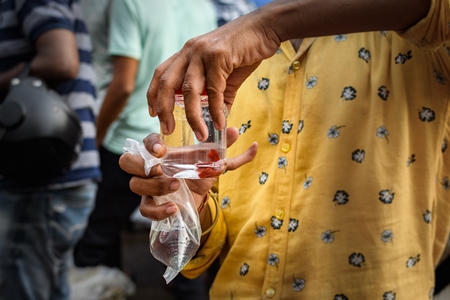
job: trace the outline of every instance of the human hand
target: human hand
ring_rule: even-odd
[[[142,199],[140,207],[140,211],[143,216],[153,220],[159,221],[177,213],[178,209],[176,204],[172,202],[164,203],[160,205],[156,204],[152,196],[160,196],[175,192],[179,187],[179,179],[175,178],[162,177],[163,173],[159,164],[152,167],[148,175],[145,174],[144,161],[142,156],[125,153],[120,157],[119,164],[124,171],[130,174],[134,175],[130,181],[130,189],[137,194],[149,196]],[[208,192],[217,180],[217,178],[206,178],[204,179],[185,180],[188,186],[196,203],[198,208]],[[257,151],[257,144],[255,141],[245,153],[233,158],[227,158],[227,170],[232,171],[253,160]],[[158,134],[151,134],[144,139],[145,147],[150,154],[159,158],[163,157],[167,149]],[[227,136],[228,146],[232,145],[237,139],[239,135],[237,128],[227,128]]]
[[[174,106],[174,93],[178,88],[182,87],[184,97],[187,120],[194,131],[198,140],[203,141],[207,138],[207,129],[201,117],[200,96],[205,87],[209,98],[209,107],[216,129],[225,128],[225,117],[223,111],[224,103],[229,111],[233,103],[237,90],[244,81],[263,60],[273,55],[279,47],[280,41],[277,35],[262,21],[258,12],[254,12],[237,19],[211,32],[189,40],[180,51],[164,62],[156,69],[147,93],[150,115],[159,117],[161,124],[161,132],[168,135],[173,132],[175,126],[172,113]]]

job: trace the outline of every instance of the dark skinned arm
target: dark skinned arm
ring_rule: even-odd
[[[97,121],[97,145],[100,146],[110,125],[116,120],[126,105],[128,99],[135,89],[135,79],[139,65],[139,61],[132,58],[120,56],[114,56],[113,59],[114,73],[113,78],[109,86],[104,100],[103,101]]]
[[[174,91],[182,86],[185,102],[187,119],[201,142],[207,137],[207,129],[201,118],[200,104],[198,100],[206,82],[210,111],[217,128],[222,128],[226,122],[222,109],[224,104],[230,109],[237,91],[246,78],[254,71],[261,62],[275,54],[281,42],[294,39],[377,30],[403,30],[413,25],[426,16],[430,8],[430,0],[301,0],[276,0],[248,14],[234,20],[208,33],[189,40],[180,51],[160,65],[156,70],[149,87],[147,97],[151,116],[158,116],[161,122],[161,131],[167,135],[174,131],[173,104]]]

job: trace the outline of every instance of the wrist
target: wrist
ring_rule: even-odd
[[[202,203],[204,203],[204,205],[199,213],[199,218],[201,225],[202,230],[201,245],[208,238],[209,234],[216,224],[218,220],[219,206],[217,200],[217,194],[212,194],[214,193],[209,192]]]
[[[209,199],[209,194],[210,193],[206,194],[204,198],[200,204],[197,209],[197,212],[200,214],[203,209],[204,209]]]

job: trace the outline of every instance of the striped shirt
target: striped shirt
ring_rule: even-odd
[[[88,180],[97,180],[100,176],[99,157],[95,142],[96,94],[94,82],[95,78],[91,58],[91,41],[84,22],[81,9],[77,0],[0,0],[0,73],[4,72],[22,62],[28,62],[32,60],[36,53],[33,45],[42,34],[54,29],[67,29],[73,31],[76,38],[80,63],[79,71],[75,79],[67,81],[54,90],[63,97],[79,116],[83,133],[83,139],[82,148],[78,159],[72,166],[71,170],[63,176],[50,182],[50,186],[54,188],[72,186],[77,185]],[[21,184],[8,180],[0,180],[0,188],[18,188]]]
[[[211,0],[215,7],[216,11],[217,19],[217,23],[219,27],[235,19],[252,11],[257,8],[255,4],[252,0]]]

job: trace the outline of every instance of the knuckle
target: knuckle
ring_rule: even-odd
[[[169,81],[170,79],[167,73],[161,73],[159,79],[159,84],[158,86],[159,90],[162,90],[169,86]],[[161,72],[163,72],[162,69]]]
[[[154,71],[153,78],[157,78],[162,76],[165,70],[165,68],[161,65],[160,65],[156,67]]]
[[[157,220],[157,217],[156,219],[152,210],[147,207],[149,206],[141,202],[139,209],[141,215],[152,220]]]
[[[187,77],[186,77],[182,85],[182,89],[184,93],[189,94],[195,93],[194,92],[194,85],[191,80]]]
[[[197,37],[193,37],[186,41],[186,42],[183,48],[187,49],[191,48],[195,48],[195,45],[199,43],[199,38]]]
[[[162,117],[163,115],[163,107],[162,109],[161,105],[157,105],[156,109],[156,113],[158,117]]]
[[[150,170],[149,176],[151,177],[158,176],[162,175],[162,171],[159,165],[155,165],[157,166],[152,167]]]
[[[129,184],[130,190],[137,194],[140,194],[142,193],[139,193],[140,187],[140,183],[139,185],[138,178],[136,177],[132,177],[129,182]]]
[[[157,206],[153,204],[153,199],[150,198],[152,202],[148,201],[141,201],[139,208],[141,215],[151,220],[158,221],[165,219],[168,216],[164,216],[159,210],[158,212]]]
[[[153,99],[152,98],[152,94],[149,88],[146,93],[146,96],[147,100]]]

